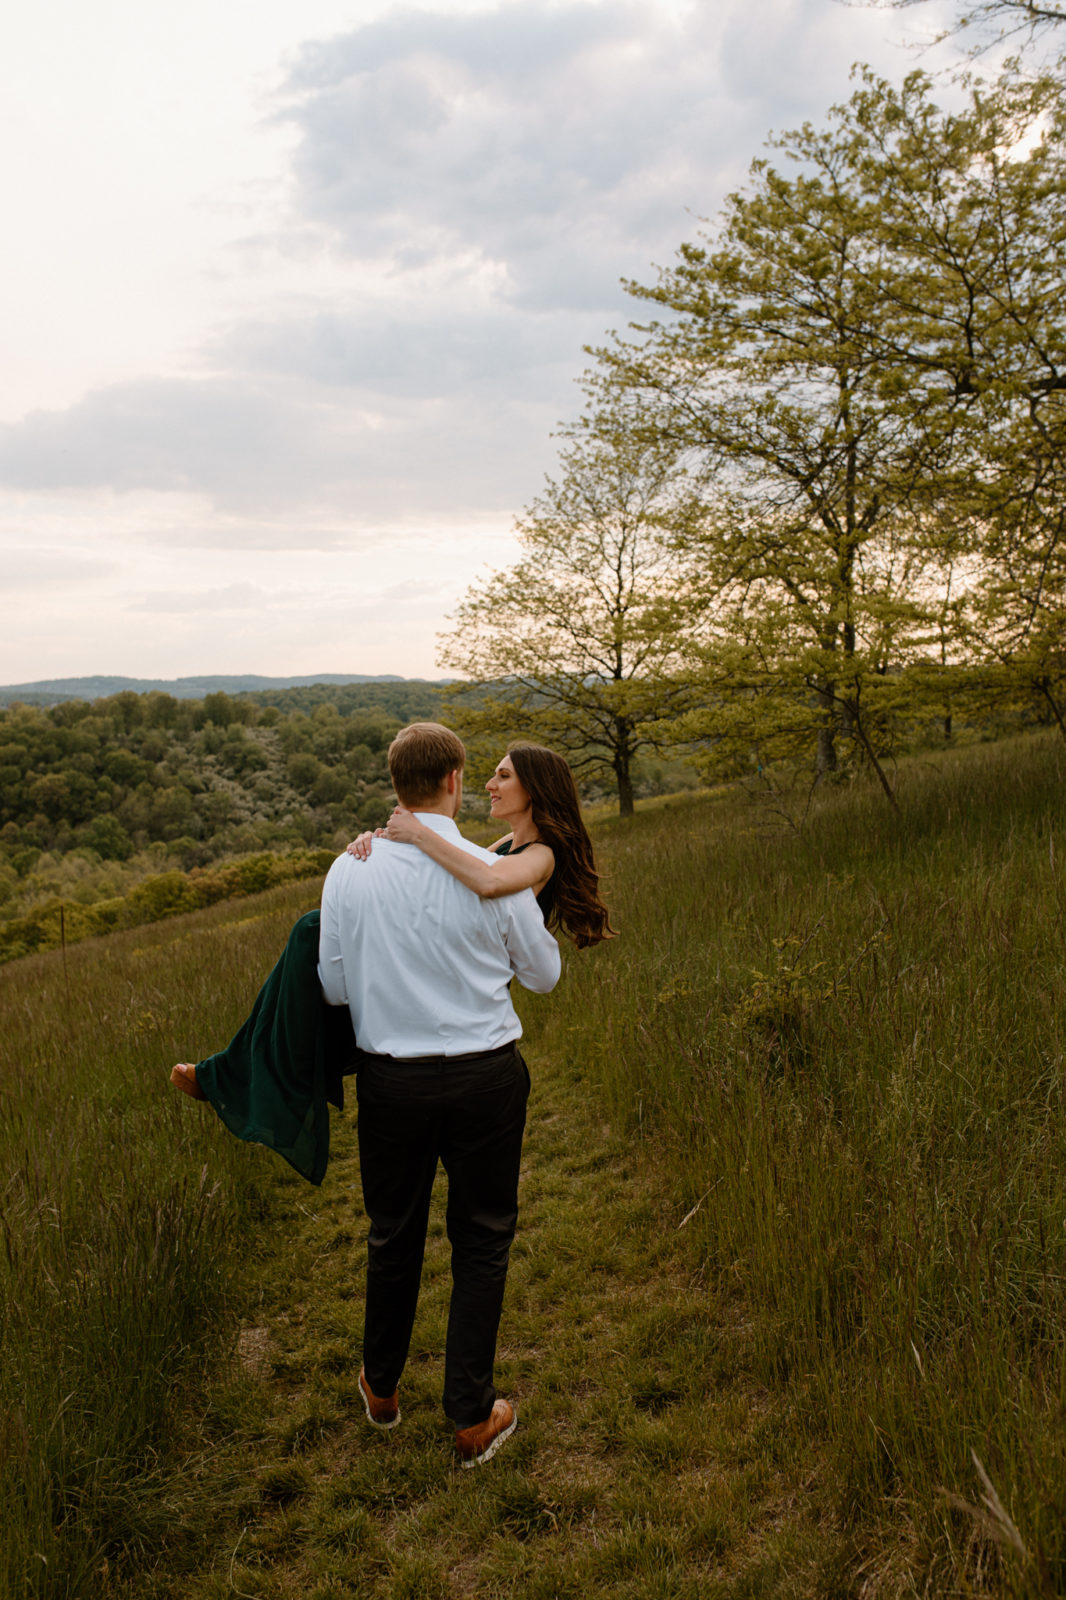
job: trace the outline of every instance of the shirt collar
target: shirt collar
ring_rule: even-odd
[[[457,824],[453,819],[436,812],[420,812],[416,810],[413,814],[425,825],[429,827],[435,832],[446,837],[461,838]]]

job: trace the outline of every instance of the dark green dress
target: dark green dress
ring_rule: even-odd
[[[245,1022],[225,1049],[196,1065],[197,1082],[228,1129],[239,1139],[262,1143],[278,1153],[313,1184],[321,1184],[329,1157],[329,1102],[343,1110],[343,1074],[352,1070],[355,1042],[348,1006],[327,1006],[317,978],[320,914],[316,908],[302,916],[292,929],[282,956],[264,983]]]

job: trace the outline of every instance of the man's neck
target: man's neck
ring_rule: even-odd
[[[428,801],[412,804],[400,799],[400,805],[416,814],[440,815],[448,820],[455,821],[462,803],[462,772],[458,769],[447,777],[435,796]]]

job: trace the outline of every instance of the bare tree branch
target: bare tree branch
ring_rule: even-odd
[[[995,31],[982,48],[1023,34],[1033,39],[1066,22],[1066,3],[1039,3],[1035,0],[958,0],[956,15],[952,24],[937,36],[938,40],[966,32],[974,32],[990,28]],[[855,8],[890,10],[908,10],[927,4],[929,0],[837,0],[842,4]]]

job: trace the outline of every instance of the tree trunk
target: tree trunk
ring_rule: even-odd
[[[867,735],[857,708],[853,708],[853,728],[873,768],[885,795],[894,812],[899,816],[900,810],[897,800],[886,775],[875,753]]]
[[[821,708],[821,716],[817,731],[816,760],[816,772],[819,779],[837,770],[838,760],[835,745],[835,728],[836,714],[835,697],[832,684],[827,690],[815,689],[813,693],[813,702]]]
[[[626,719],[617,719],[621,725],[618,729],[618,742],[615,749],[613,764],[618,788],[619,816],[631,816],[634,812],[634,800],[631,770],[631,750],[629,745],[628,728],[625,724]]]
[[[616,768],[618,785],[619,811],[619,816],[631,816],[634,812],[634,797],[632,783],[627,764],[623,772]]]
[[[1063,739],[1066,740],[1066,723],[1062,710],[1056,701],[1051,689],[1049,679],[1042,679],[1038,686],[1040,691],[1047,701]]]

